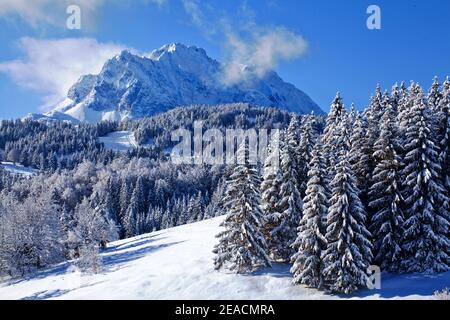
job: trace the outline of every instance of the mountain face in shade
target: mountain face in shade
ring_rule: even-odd
[[[103,120],[120,120],[130,118],[139,118],[156,114],[178,106],[193,105],[214,105],[228,103],[242,102],[257,106],[275,107],[302,114],[323,114],[322,110],[304,93],[291,84],[285,82],[274,72],[269,72],[262,78],[258,78],[252,68],[247,66],[241,67],[246,80],[232,85],[224,84],[224,71],[227,66],[209,57],[203,49],[179,44],[171,44],[154,51],[149,56],[140,56],[124,51],[107,61],[98,75],[84,75],[69,91],[66,99],[51,112],[44,116],[48,118],[72,118],[76,121],[96,122]]]

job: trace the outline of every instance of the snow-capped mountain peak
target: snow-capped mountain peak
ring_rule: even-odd
[[[285,109],[289,111],[306,114],[313,112],[319,114],[324,112],[304,93],[291,84],[285,82],[274,72],[267,73],[263,78],[259,77],[250,66],[241,66],[243,72],[247,73],[245,82],[228,86],[223,84],[223,72],[228,66],[209,57],[204,49],[173,42],[153,51],[144,57],[125,50],[106,62],[98,75],[84,75],[70,89],[66,99],[53,110],[80,121],[96,122],[102,120],[120,120],[126,118],[136,118],[148,116],[179,106],[196,104],[211,105],[240,102],[248,103],[259,106],[270,106]]]

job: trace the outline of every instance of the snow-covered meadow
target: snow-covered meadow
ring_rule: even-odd
[[[122,152],[125,152],[134,149],[138,147],[138,143],[137,143],[133,132],[129,131],[116,131],[118,132],[113,132],[103,137],[98,138],[105,146],[105,148]]]
[[[31,176],[37,173],[39,171],[37,170],[29,167],[25,167],[19,164],[15,164],[11,162],[1,162],[0,165],[2,167],[7,171],[14,174],[18,174],[26,176]]]
[[[437,275],[399,275],[382,274],[381,290],[362,290],[348,296],[328,295],[317,290],[291,284],[292,276],[289,271],[290,265],[278,264],[250,275],[238,275],[215,271],[213,267],[213,247],[217,240],[215,236],[220,230],[219,225],[223,217],[213,219],[156,232],[111,243],[106,251],[102,252],[103,268],[101,273],[93,275],[85,275],[76,270],[72,262],[66,262],[36,273],[24,279],[0,284],[0,299],[183,299],[263,299],[336,299],[343,298],[366,299],[431,299],[434,292],[450,285],[450,272]]]

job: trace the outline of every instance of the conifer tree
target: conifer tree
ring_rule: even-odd
[[[273,230],[280,224],[282,215],[279,207],[280,199],[280,186],[282,182],[282,176],[279,164],[280,158],[279,150],[280,148],[279,134],[275,138],[270,141],[267,152],[267,157],[265,160],[263,171],[263,180],[261,184],[261,193],[262,209],[264,216],[262,231],[266,241],[268,249],[268,254],[271,259],[275,259],[277,244],[274,240],[272,234]]]
[[[370,106],[365,110],[365,115],[367,119],[367,130],[366,135],[367,143],[370,149],[373,150],[373,147],[379,136],[380,131],[379,125],[384,111],[384,108],[389,101],[389,97],[387,95],[383,96],[381,92],[381,87],[378,85],[376,89],[375,96],[372,97]],[[367,169],[370,175],[373,171],[375,166],[373,156],[370,152],[368,158],[368,167]]]
[[[442,94],[440,90],[440,84],[437,76],[433,78],[433,83],[429,91],[427,99],[428,103],[428,105],[431,110],[438,111],[440,103],[440,101],[442,98]]]
[[[438,142],[440,151],[439,160],[441,164],[443,185],[447,193],[447,197],[450,197],[450,81],[448,76],[443,84],[443,86],[439,106],[437,118],[438,125],[437,132]],[[448,204],[446,208],[450,211]]]
[[[290,123],[284,135],[284,140],[283,147],[285,147],[287,151],[290,155],[292,163],[292,165],[295,169],[294,173],[294,180],[298,190],[300,190],[300,186],[302,185],[304,180],[306,180],[306,175],[304,178],[301,174],[300,170],[299,170],[301,158],[299,145],[300,141],[300,127],[299,123],[298,118],[294,113],[291,117]]]
[[[372,259],[371,243],[369,242],[370,234],[366,227],[366,214],[363,206],[358,196],[358,191],[356,187],[356,182],[348,160],[348,153],[343,150],[339,158],[339,162],[336,169],[336,175],[331,183],[332,193],[330,200],[330,206],[328,210],[326,235],[327,247],[323,254],[323,261],[324,267],[323,271],[324,283],[331,292],[349,293],[361,287],[366,285],[367,277],[367,269]]]
[[[401,184],[400,165],[400,160],[396,152],[398,142],[396,135],[397,131],[395,125],[395,114],[391,105],[388,105],[383,116],[380,128],[380,138],[375,142],[374,149],[374,156],[376,164],[371,181],[371,185],[369,196],[370,201],[369,206],[373,213],[369,230],[371,230],[374,247],[373,251],[375,263],[385,270],[393,272],[399,271],[402,254],[401,247],[402,243],[404,219],[402,209],[402,197],[400,191]]]
[[[398,109],[401,97],[403,82],[399,88],[398,83],[394,83],[396,84],[392,87],[390,98],[389,104],[390,104],[395,114],[396,114],[400,111]]]
[[[123,224],[126,238],[134,236],[138,234],[138,218],[141,213],[139,206],[140,201],[139,200],[139,195],[140,193],[139,188],[135,188],[132,194],[129,206],[125,214]]]
[[[360,198],[364,205],[367,205],[367,200],[369,187],[369,183],[371,174],[369,167],[371,149],[366,135],[367,129],[367,122],[362,114],[357,114],[356,119],[351,136],[351,148],[349,161],[356,178],[356,185],[360,193]]]
[[[280,201],[277,207],[281,215],[280,222],[272,231],[272,237],[273,243],[277,243],[277,247],[272,249],[273,257],[275,261],[288,262],[295,251],[291,246],[297,237],[297,231],[302,215],[302,199],[296,183],[298,180],[294,177],[298,177],[297,169],[295,159],[294,161],[295,154],[291,153],[288,145],[283,145],[281,152],[281,163],[282,181],[280,187]]]
[[[403,196],[405,200],[405,228],[403,248],[406,256],[402,261],[402,269],[407,272],[443,272],[448,270],[450,265],[449,250],[450,242],[448,238],[448,232],[450,225],[448,218],[448,210],[443,205],[448,199],[441,179],[442,169],[438,160],[438,149],[435,134],[433,130],[433,120],[423,98],[423,93],[419,90],[413,106],[406,115],[405,157],[403,161],[405,166],[403,171],[404,183]]]
[[[315,118],[311,116],[304,116],[300,130],[301,135],[298,149],[299,151],[298,155],[299,157],[298,161],[299,165],[298,168],[300,179],[299,191],[302,198],[305,196],[307,182],[308,180],[307,175],[308,177],[309,164],[312,158],[312,152],[317,139],[317,133],[315,127]]]
[[[296,251],[291,260],[293,264],[291,271],[294,277],[293,284],[303,284],[319,289],[322,285],[322,260],[321,256],[326,247],[325,228],[325,218],[327,214],[328,207],[327,174],[325,169],[324,160],[321,153],[321,144],[318,142],[312,152],[312,159],[310,163],[310,168],[308,172],[308,181],[306,195],[304,199],[303,216],[299,229],[297,240],[294,242],[293,247]]]
[[[336,150],[336,132],[339,124],[342,120],[346,113],[340,93],[338,92],[332,103],[331,107],[330,112],[326,120],[326,125],[321,139],[323,144],[323,154],[325,158],[327,169],[330,175],[334,174],[332,173],[335,162],[333,155]]]
[[[227,269],[238,274],[253,272],[260,268],[270,266],[269,259],[267,255],[267,245],[261,230],[263,219],[263,214],[261,209],[260,184],[260,180],[257,170],[250,164],[248,156],[248,144],[245,139],[240,146],[238,152],[238,163],[232,173],[228,182],[224,203],[227,213],[225,221],[220,225],[226,229],[218,234],[219,244],[215,247],[213,252],[216,254],[214,261],[215,269]]]

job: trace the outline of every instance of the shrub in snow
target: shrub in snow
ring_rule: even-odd
[[[82,272],[87,273],[91,273],[96,274],[101,272],[102,265],[102,261],[101,257],[99,253],[99,248],[97,244],[93,243],[89,243],[82,246],[79,250],[79,257],[76,261],[76,265]]]

